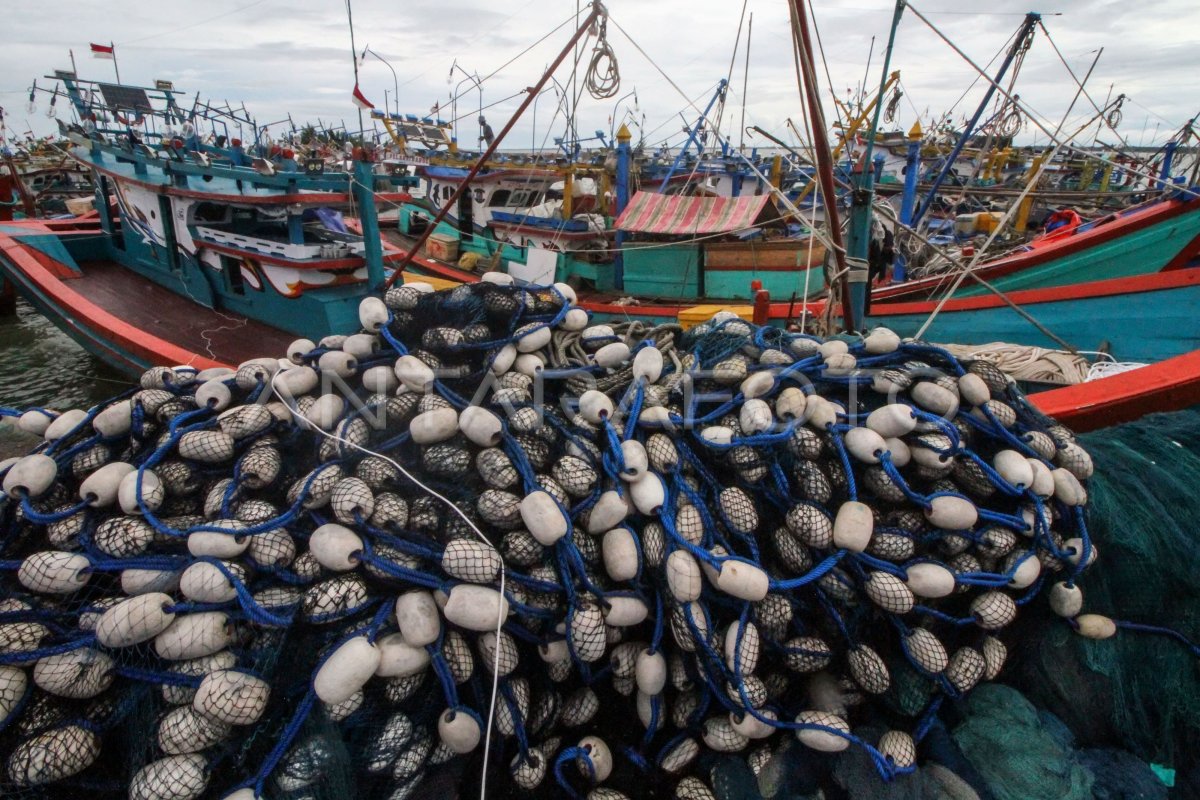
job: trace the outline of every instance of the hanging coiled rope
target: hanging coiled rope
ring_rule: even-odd
[[[607,40],[607,17],[602,17],[598,24],[597,41],[592,53],[585,76],[585,86],[592,97],[599,100],[611,98],[617,94],[620,84],[620,72],[615,53]]]

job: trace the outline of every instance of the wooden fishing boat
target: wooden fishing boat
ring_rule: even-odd
[[[357,326],[359,300],[383,282],[389,259],[378,234],[375,204],[407,201],[408,193],[392,190],[401,180],[377,175],[361,153],[349,172],[332,171],[318,158],[299,165],[291,151],[260,141],[247,146],[222,134],[230,118],[180,110],[170,84],[152,88],[81,81],[71,72],[56,73],[82,124],[62,127],[70,142],[69,155],[95,178],[95,214],[79,221],[6,225],[0,266],[7,281],[92,352],[122,371],[135,373],[155,363],[235,363],[262,349],[263,342],[280,342],[297,337],[319,338]],[[343,213],[354,207],[367,234],[345,227]],[[250,119],[232,120],[258,131]]]
[[[39,220],[0,224],[0,271],[4,280],[87,351],[124,374],[135,376],[154,365],[189,365],[198,369],[234,365],[261,353],[266,347],[277,353],[296,337],[290,333],[263,323],[202,306],[189,298],[170,290],[103,256],[103,233],[97,218],[86,220]]]
[[[1131,277],[1190,267],[1200,263],[1200,198],[1168,197],[1147,202],[1079,226],[1067,234],[1034,240],[1016,252],[981,263],[971,272],[1002,291],[1061,287],[1076,283]],[[953,272],[877,287],[872,292],[872,302],[929,297],[948,289],[960,273]],[[955,292],[955,297],[968,297],[986,294],[990,291],[969,276]]]
[[[1177,356],[1200,348],[1200,332],[1195,323],[1195,310],[1200,304],[1200,270],[1187,269],[1007,293],[1007,299],[993,294],[948,299],[923,335],[927,340],[968,344],[982,344],[995,341],[1049,348],[1062,347],[1046,330],[1081,350],[1109,352],[1120,361],[1147,362]],[[903,336],[914,336],[938,306],[936,300],[899,300],[872,304],[871,322],[888,327]],[[1029,316],[1042,325],[1045,331],[1031,324]]]
[[[676,236],[674,243],[626,241],[620,248],[621,259],[577,258],[570,251],[556,253],[554,279],[573,283],[584,307],[604,315],[616,299],[625,298],[624,305],[636,306],[639,315],[665,321],[694,304],[750,303],[763,288],[774,298],[800,302],[824,291],[824,247],[809,248],[807,237],[728,244],[705,238],[723,231],[710,225],[701,229],[693,224],[701,212],[680,207],[680,201],[699,206],[706,198],[678,198],[639,191],[639,215],[622,214],[614,226],[621,231],[624,220],[654,216],[654,221],[631,230]],[[1004,292],[1064,287],[1076,284],[1147,276],[1200,265],[1200,198],[1165,197],[1112,214],[1057,236],[1034,240],[1019,250],[981,263],[971,273]],[[506,266],[527,264],[532,248],[499,241],[485,232],[468,237],[444,222],[436,232],[457,242],[456,253],[477,252],[480,261]],[[873,288],[872,305],[895,301],[914,301],[946,291],[959,273],[951,272]],[[429,276],[470,282],[475,271],[425,252],[413,261],[413,268]],[[770,199],[764,195],[732,198],[727,201],[756,209],[750,215],[715,212],[733,220],[723,233],[749,229]],[[401,210],[398,227],[385,229],[384,236],[398,247],[410,248],[423,228],[411,226],[412,211]],[[955,292],[956,299],[990,295],[990,291],[969,275]],[[773,306],[771,316],[778,319],[778,306]]]
[[[236,320],[143,280],[114,262],[83,259],[83,254],[94,248],[101,231],[96,219],[87,220],[35,221],[0,224],[0,271],[41,311],[89,351],[126,374],[136,375],[153,365],[232,366],[266,351],[283,352],[293,337],[290,333],[250,320]],[[1148,413],[1173,410],[1200,403],[1200,348],[1150,366],[1086,383],[1031,394],[1030,401],[1041,411],[1082,432],[1138,418]],[[1182,272],[1170,276],[1181,287],[1200,292],[1200,276]],[[636,308],[613,305],[610,312],[640,317]],[[786,313],[788,304],[771,304],[772,313]]]

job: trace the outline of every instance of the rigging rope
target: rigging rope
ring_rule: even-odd
[[[620,77],[619,68],[615,54],[607,40],[607,17],[601,17],[598,26],[598,37],[585,76],[585,86],[592,97],[598,100],[611,98],[616,95],[620,85]]]
[[[1054,135],[1040,120],[1038,115],[1026,104],[1019,101],[991,78],[920,11],[910,3],[906,6],[957,54],[982,76],[994,85],[996,89],[1015,103],[1035,126],[1049,137],[1050,142],[1061,148],[1065,148],[1085,158],[1106,163],[1102,156],[1072,144],[1073,136],[1063,140]],[[1173,191],[1191,198],[1200,198],[1200,191],[1181,186],[1172,186]],[[1150,172],[1128,168],[1129,172],[1152,181],[1158,181],[1158,176]]]

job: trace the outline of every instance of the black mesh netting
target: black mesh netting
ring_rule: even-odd
[[[1110,616],[1196,635],[1190,516],[1195,427],[1177,419],[1080,440],[1032,411],[1000,373],[883,331],[837,344],[751,325],[724,312],[695,328],[594,322],[559,289],[524,289],[484,282],[437,293],[405,285],[363,305],[384,327],[293,347],[285,363],[261,358],[233,370],[154,369],[121,398],[78,416],[77,425],[5,468],[0,530],[0,792],[6,797],[163,797],[380,798],[473,796],[485,773],[491,796],[686,797],[985,797],[1071,797],[1143,783],[1149,760],[1174,763],[1186,780],[1195,738],[1195,656],[1177,637],[1123,626],[1115,640],[1089,640],[1112,632]],[[1000,675],[1067,722],[1075,737],[1013,690],[985,684]]]

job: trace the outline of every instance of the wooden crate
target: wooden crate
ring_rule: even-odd
[[[453,264],[457,262],[458,258],[459,242],[457,238],[444,234],[432,234],[425,242],[425,252],[429,257]]]
[[[710,243],[705,245],[705,270],[748,270],[752,269],[769,270],[794,270],[811,258],[810,264],[820,264],[826,251],[820,243],[810,244],[806,238],[763,241],[759,240],[731,243]]]

